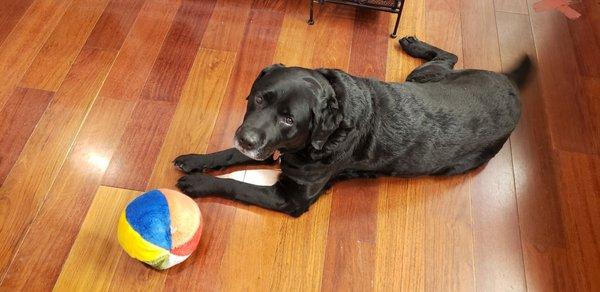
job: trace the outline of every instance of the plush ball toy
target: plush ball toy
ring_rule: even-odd
[[[198,244],[202,232],[203,222],[200,211],[196,203],[189,197],[176,191],[165,189],[150,190],[131,201],[121,215],[118,225],[117,237],[120,244],[129,255],[157,269],[166,269],[183,261],[194,251]]]

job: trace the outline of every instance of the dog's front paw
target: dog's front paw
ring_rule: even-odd
[[[176,168],[186,173],[199,172],[205,171],[209,167],[208,162],[205,155],[199,154],[185,154],[187,155],[182,155],[176,158],[173,162]]]
[[[218,190],[217,185],[217,181],[214,177],[207,175],[198,173],[182,176],[178,181],[176,185],[182,192],[192,197],[198,197],[216,194]]]

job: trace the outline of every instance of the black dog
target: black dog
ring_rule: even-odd
[[[451,175],[464,173],[485,163],[499,151],[517,124],[520,113],[518,86],[523,83],[531,66],[527,56],[513,72],[502,74],[480,70],[452,70],[458,57],[409,36],[400,40],[401,46],[409,55],[429,61],[413,71],[404,83],[389,83],[352,76],[342,71],[333,69],[310,69],[273,65],[264,69],[257,78],[248,97],[247,113],[235,136],[235,148],[211,154],[191,154],[178,157],[174,162],[179,169],[189,174],[179,180],[177,186],[185,193],[193,197],[217,195],[297,216],[305,212],[334,180],[385,175],[408,177],[426,175]],[[217,169],[232,165],[256,163],[274,163],[273,153],[280,150],[282,175],[274,186],[259,186],[202,174],[206,169]]]

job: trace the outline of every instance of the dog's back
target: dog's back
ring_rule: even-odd
[[[497,153],[516,126],[520,116],[519,85],[523,84],[530,66],[527,58],[516,69],[507,74],[498,73],[482,70],[456,70],[440,81],[423,83],[408,82],[395,84],[389,84],[370,80],[370,87],[377,92],[371,95],[379,99],[374,110],[380,126],[375,131],[380,148],[393,155],[387,158],[394,165],[388,165],[387,169],[397,175],[455,174],[465,172],[486,162]]]

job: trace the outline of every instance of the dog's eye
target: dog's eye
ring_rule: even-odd
[[[255,101],[257,104],[261,104],[263,102],[263,98],[259,96],[260,97],[256,97],[255,100]]]
[[[284,123],[288,125],[292,125],[293,123],[294,122],[292,117],[285,117],[284,119]]]

